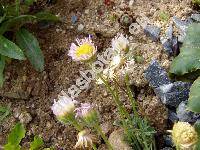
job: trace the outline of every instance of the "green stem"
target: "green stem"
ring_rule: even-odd
[[[128,113],[124,107],[123,106],[123,105],[119,99],[119,96],[117,92],[119,91],[116,89],[115,88],[116,92],[113,90],[111,88],[108,82],[109,81],[106,81],[103,77],[99,75],[101,80],[102,80],[106,87],[113,97],[115,102],[116,103],[118,108],[120,112],[120,116],[121,115],[123,119],[129,118],[130,117]]]
[[[16,15],[19,16],[20,14],[20,0],[15,0],[15,7]]]
[[[94,126],[95,129],[98,133],[103,139],[106,144],[107,145],[109,150],[113,150],[112,146],[103,132],[101,127],[97,124]]]
[[[131,91],[129,83],[129,78],[127,74],[126,73],[125,80],[125,81],[127,89],[127,93],[132,106],[133,111],[134,115],[134,117],[138,117],[138,115],[136,107],[137,106],[136,103],[135,99],[133,97],[132,91]]]

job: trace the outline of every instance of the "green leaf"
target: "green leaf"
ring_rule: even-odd
[[[170,69],[170,73],[172,73],[178,75],[183,75],[187,73],[195,71],[199,69],[200,69],[200,24],[195,23],[190,26],[189,27],[187,31],[186,37],[183,43],[183,47],[181,48],[180,53],[172,62]]]
[[[34,2],[37,2],[37,0],[25,0],[24,4],[25,2],[25,6],[26,4],[28,6],[33,5]]]
[[[43,139],[41,137],[37,136],[35,136],[34,139],[33,143],[32,141],[30,145],[30,150],[37,150],[43,146],[44,144]]]
[[[27,23],[32,23],[38,20],[35,19],[38,19],[34,16],[30,15],[20,15],[22,16],[15,17],[8,20],[2,23],[2,25],[0,27],[0,35],[4,34],[4,33],[10,29],[10,28],[18,26],[19,27],[20,27]]]
[[[0,53],[1,55],[16,59],[21,60],[25,60],[25,57],[22,50],[14,43],[11,41],[5,38],[4,36],[0,35]]]
[[[200,121],[197,121],[194,125],[195,130],[198,134],[199,137],[200,135]]]
[[[10,113],[10,108],[8,107],[4,107],[0,106],[0,124]]]
[[[27,57],[31,63],[37,71],[43,71],[44,69],[44,57],[42,52],[39,46],[39,44],[37,40],[30,32],[25,29],[21,29],[17,32],[16,37],[16,39],[18,44],[20,47],[20,48],[24,50]]]
[[[40,13],[36,13],[35,15],[39,21],[44,21],[42,20],[47,21],[51,21],[56,22],[61,20],[56,16],[48,12],[38,12]]]
[[[191,88],[190,87],[190,91],[188,103],[188,109],[191,111],[196,112],[200,112],[200,91],[199,93],[200,89],[200,77],[196,80],[195,80]]]
[[[10,143],[9,143],[4,146],[4,150],[21,150],[21,146],[19,145],[13,145]]]
[[[24,126],[20,123],[17,123],[14,128],[13,128],[8,136],[8,142],[6,142],[12,145],[19,145],[19,144],[21,141],[25,136],[26,131],[25,130]]]

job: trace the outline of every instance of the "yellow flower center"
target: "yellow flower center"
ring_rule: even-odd
[[[85,43],[87,44],[84,44],[80,46],[79,45],[79,49],[78,47],[76,51],[76,56],[79,57],[83,55],[91,55],[93,53],[94,47],[89,44]]]

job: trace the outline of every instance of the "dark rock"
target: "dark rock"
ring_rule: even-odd
[[[179,47],[178,38],[177,37],[173,37],[172,42],[173,55],[175,56],[178,55],[179,51]]]
[[[177,116],[179,119],[179,121],[185,122],[189,122],[191,123],[196,122],[196,121],[199,116],[200,115],[196,115],[192,112],[187,110],[187,101],[184,101],[180,103],[178,107],[176,113],[177,111]]]
[[[177,107],[182,101],[186,101],[188,99],[189,95],[189,91],[191,84],[192,83],[178,81],[178,82],[167,84],[161,86],[155,89],[154,90],[156,94],[161,100],[164,104],[174,107]]]
[[[171,24],[166,31],[166,37],[161,37],[160,40],[166,53],[170,56],[176,56],[179,46],[178,45],[178,41],[177,37],[174,37],[173,34],[173,28]]]
[[[162,68],[156,60],[153,60],[150,64],[148,68],[145,70],[144,75],[146,79],[149,83],[149,84],[152,88],[156,88],[163,85],[168,84],[172,83],[171,82],[168,76],[166,71]]]
[[[200,14],[192,14],[191,17],[192,19],[198,22],[200,22]]]
[[[166,146],[172,147],[173,145],[173,143],[171,135],[163,135],[163,138]]]
[[[170,56],[174,55],[173,54],[173,49],[172,40],[165,38],[161,38],[161,42],[166,53]]]
[[[168,114],[168,119],[173,123],[177,122],[179,119],[180,118],[178,118],[176,113],[172,111],[169,111]]]
[[[159,35],[161,31],[162,30],[158,27],[153,25],[147,25],[146,27],[145,25],[144,31],[146,35],[150,36],[153,41],[158,41],[159,39]]]

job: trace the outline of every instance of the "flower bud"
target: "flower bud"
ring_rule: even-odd
[[[198,137],[197,132],[196,133],[195,128],[188,123],[186,122],[177,122],[179,123],[175,123],[173,127],[172,133],[172,137],[173,141],[177,148],[182,149],[193,149],[197,141]]]
[[[68,119],[75,118],[73,117],[74,115],[75,105],[75,101],[70,98],[66,95],[67,94],[63,92],[61,96],[60,94],[58,97],[58,101],[54,100],[54,103],[52,107],[51,108],[53,112],[60,121],[67,123]]]
[[[85,103],[81,104],[81,107],[80,107],[75,110],[76,112],[76,117],[80,117],[83,118],[84,121],[89,125],[93,125],[99,123],[99,120],[98,113],[94,108],[93,106],[87,103]]]

